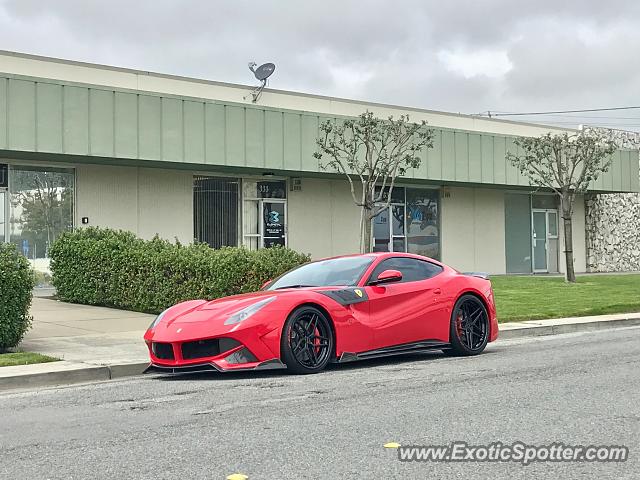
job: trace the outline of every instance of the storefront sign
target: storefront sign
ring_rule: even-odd
[[[269,247],[275,245],[285,245],[285,204],[280,202],[276,203],[265,202],[263,208],[263,228],[264,246]]]

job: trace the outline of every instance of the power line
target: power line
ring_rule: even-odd
[[[623,110],[640,109],[640,106],[625,106],[621,107],[598,108],[590,109],[580,109],[572,110],[552,111],[534,112],[502,113],[494,111],[489,111],[481,113],[478,115],[491,117],[496,116],[518,116],[541,115],[559,114],[568,113],[598,112],[603,111],[612,111]]]

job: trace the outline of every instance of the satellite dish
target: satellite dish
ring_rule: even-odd
[[[251,68],[255,76],[259,81],[265,81],[268,77],[272,75],[275,70],[275,63],[266,63],[256,68]]]
[[[263,64],[256,68],[257,63],[253,62],[249,62],[248,67],[253,72],[256,79],[260,81],[261,85],[255,89],[252,93],[253,100],[252,98],[253,103],[256,103],[260,96],[267,83],[267,79],[272,75],[275,70],[275,63],[267,63]]]

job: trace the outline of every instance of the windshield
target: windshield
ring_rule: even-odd
[[[307,264],[286,273],[277,279],[269,286],[268,290],[272,290],[290,287],[321,286],[350,286],[355,285],[372,262],[374,258],[367,256],[357,256],[353,257],[347,257],[324,260]]]

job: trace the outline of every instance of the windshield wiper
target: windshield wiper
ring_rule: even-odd
[[[309,287],[313,287],[316,285],[293,284],[295,285],[289,285],[278,287],[273,290],[276,290],[290,288],[300,288]]]

